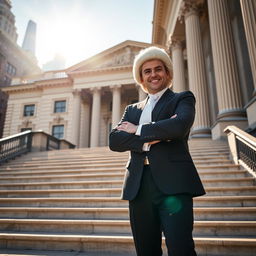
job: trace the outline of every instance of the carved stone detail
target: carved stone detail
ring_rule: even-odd
[[[124,52],[120,53],[116,53],[112,58],[103,64],[99,66],[100,68],[107,67],[117,66],[128,65],[133,63],[133,61],[135,54],[130,47],[126,47]]]
[[[24,120],[22,123],[22,127],[24,128],[28,128],[32,127],[32,121],[31,121],[28,119]]]
[[[171,53],[171,49],[172,50],[178,47],[179,48],[183,48],[184,43],[183,42],[182,38],[176,37],[171,37],[168,42],[168,48]]]
[[[179,20],[181,20],[182,22],[184,16],[188,17],[190,15],[194,14],[200,16],[201,16],[203,7],[203,1],[189,0],[183,0],[182,5],[180,9],[179,16]]]
[[[63,122],[61,121],[65,121],[64,120],[60,115],[57,115],[53,120],[53,121],[55,124],[59,124]]]

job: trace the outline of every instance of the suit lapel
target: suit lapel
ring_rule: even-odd
[[[168,102],[173,98],[175,94],[169,89],[162,95],[162,96],[157,103],[154,108],[152,112],[152,121],[156,121],[161,111]]]
[[[144,109],[148,99],[148,96],[146,99],[141,102],[139,102],[137,106],[137,110],[135,114],[135,115],[134,119],[135,118],[134,122],[135,124],[139,124],[140,117],[142,113],[143,109]]]

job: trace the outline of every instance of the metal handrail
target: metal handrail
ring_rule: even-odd
[[[233,159],[235,163],[242,165],[245,168],[255,177],[256,177],[256,138],[245,132],[237,127],[233,126],[229,126],[223,131],[228,134],[228,138],[231,154]]]
[[[25,153],[31,151],[32,141],[32,132],[30,131],[26,131],[1,139],[0,140],[0,163],[7,161],[7,160],[15,158],[15,157]]]
[[[55,149],[60,149],[60,140],[52,136],[47,136],[47,148],[48,150]]]
[[[0,164],[23,154],[29,152],[33,151],[34,146],[33,145],[33,137],[38,134],[40,134],[46,137],[46,144],[44,145],[39,145],[40,149],[40,151],[45,150],[61,149],[61,144],[66,144],[68,148],[75,148],[75,145],[65,140],[56,138],[55,137],[44,132],[40,130],[41,131],[33,131],[29,130],[1,139],[0,140]]]

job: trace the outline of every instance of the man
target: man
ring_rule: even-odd
[[[195,98],[191,92],[174,93],[170,90],[172,65],[168,54],[162,49],[155,47],[149,47],[138,54],[135,58],[133,68],[133,75],[135,80],[149,95],[147,99],[141,102],[127,106],[121,121],[118,125],[110,134],[110,150],[122,152],[129,150],[130,154],[123,186],[122,199],[129,200],[130,221],[136,250],[138,256],[162,256],[161,240],[163,231],[168,252],[172,256],[195,256],[194,243],[192,236],[193,224],[193,197],[203,195],[205,192],[190,155],[187,142],[190,130],[194,120],[195,110]]]

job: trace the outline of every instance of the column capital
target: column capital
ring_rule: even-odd
[[[185,19],[191,15],[195,15],[199,16],[201,14],[203,1],[187,0],[183,0],[180,10],[179,14],[180,20],[183,16]]]
[[[92,87],[88,89],[92,92],[94,92],[101,91],[101,87],[97,86],[98,87]]]
[[[81,90],[77,89],[74,89],[72,92],[73,95],[76,96],[81,96],[81,92],[82,94]]]
[[[116,84],[118,85],[111,85],[110,88],[112,90],[119,89],[123,86],[120,84]]]
[[[168,42],[169,50],[175,50],[176,48],[181,49],[183,48],[184,44],[184,38],[176,36],[172,36],[172,38],[171,36]]]

